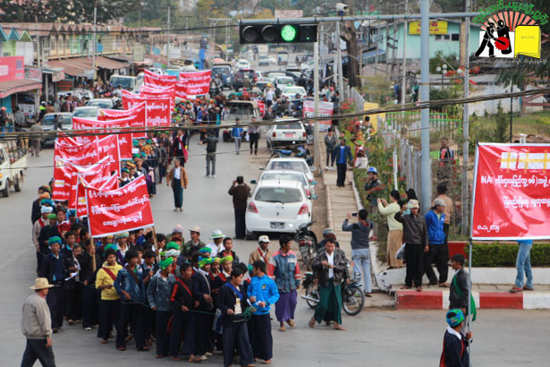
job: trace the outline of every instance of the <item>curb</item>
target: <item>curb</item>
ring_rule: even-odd
[[[474,290],[473,295],[477,308],[482,309],[550,309],[550,292],[523,292],[519,293],[497,292],[475,292]],[[395,292],[396,305],[396,309],[440,309],[445,310],[449,309],[449,290],[439,291],[426,290],[421,292],[413,290],[399,290]]]

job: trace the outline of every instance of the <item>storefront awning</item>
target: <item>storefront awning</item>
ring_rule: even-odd
[[[64,73],[74,77],[81,77],[92,78],[94,74],[93,71],[93,63],[91,58],[83,57],[79,58],[74,58],[59,60],[52,60],[48,61],[48,68],[62,68],[64,71]]]
[[[96,59],[96,65],[99,67],[104,69],[115,70],[128,67],[129,65],[130,64],[118,61],[102,56],[97,56]]]
[[[23,92],[42,88],[42,83],[35,80],[19,79],[21,80],[14,80],[10,81],[0,82],[0,98],[4,98],[11,95],[15,93]]]

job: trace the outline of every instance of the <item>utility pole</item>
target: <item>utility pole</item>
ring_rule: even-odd
[[[319,42],[314,42],[313,46],[314,48],[314,117],[319,117]],[[320,140],[319,135],[319,126],[320,122],[316,119],[314,122],[314,159],[317,173],[321,173]]]
[[[461,191],[462,213],[462,234],[469,234],[470,215],[469,206],[468,164],[469,166],[469,145],[470,141],[469,132],[469,104],[465,103],[463,106],[463,136],[464,140],[463,147],[462,187]],[[465,45],[464,46],[464,84],[463,88],[464,98],[469,98],[469,42],[470,20],[469,16],[464,18],[464,32],[463,37]],[[465,0],[465,12],[470,10],[470,0]]]
[[[430,133],[429,108],[423,108],[421,111],[421,207],[423,211],[427,211],[431,204],[432,189],[431,174],[430,145]],[[429,101],[429,91],[430,87],[429,82],[429,8],[430,0],[420,0],[421,22],[421,60],[420,58],[421,70],[420,101],[425,102]]]
[[[509,136],[509,140],[511,144],[513,141],[513,99],[514,98],[510,97],[510,113]],[[514,92],[513,91],[513,84],[511,81],[510,88],[510,93]]]
[[[93,71],[93,82],[95,81],[96,77],[96,63],[97,43],[97,0],[95,0],[94,3],[93,24],[94,22],[93,29],[93,53],[92,57]]]
[[[170,39],[169,34],[171,26],[171,4],[170,0],[168,0],[167,5],[168,3],[167,16],[167,27],[166,38],[167,36],[166,43],[166,67],[170,66],[169,65],[169,55]]]
[[[405,106],[406,98],[406,75],[407,53],[407,46],[408,24],[407,19],[404,20],[403,31],[404,31],[402,51],[403,52],[402,56],[402,60],[401,91],[401,104]],[[405,0],[405,14],[409,13],[408,12],[408,0]],[[403,112],[403,117],[405,115]]]
[[[336,21],[336,36],[337,58],[337,62],[338,68],[337,66],[338,84],[338,90],[340,95],[340,99],[344,99],[344,91],[343,76],[342,57],[341,48],[340,25],[340,21]]]

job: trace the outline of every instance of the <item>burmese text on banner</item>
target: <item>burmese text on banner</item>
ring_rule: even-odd
[[[92,237],[100,237],[133,230],[154,225],[154,222],[145,177],[143,175],[119,189],[107,191],[103,191],[92,187],[85,187],[88,215],[88,220],[90,233]]]
[[[484,143],[478,145],[476,153],[476,161],[474,181],[474,190],[472,210],[472,238],[478,240],[508,240],[531,239],[546,239],[550,237],[550,144],[494,144]]]

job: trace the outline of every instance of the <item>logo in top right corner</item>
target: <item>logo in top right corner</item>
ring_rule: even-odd
[[[512,2],[504,3],[504,0],[499,0],[497,4],[481,11],[480,13],[473,21],[482,24],[479,36],[479,47],[475,54],[477,57],[492,58],[514,58],[520,56],[524,56],[541,59],[541,31],[540,24],[545,25],[548,21],[548,15],[534,10],[532,4]]]

